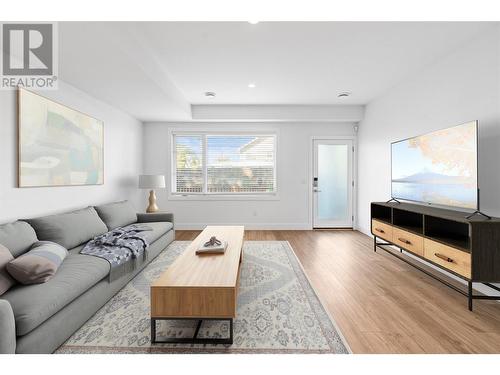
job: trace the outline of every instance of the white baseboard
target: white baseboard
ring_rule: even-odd
[[[175,223],[175,230],[200,230],[204,229],[208,225],[241,225],[245,226],[245,229],[252,230],[311,230],[311,227],[309,223]]]
[[[357,231],[358,231],[368,236],[373,237],[371,233],[370,232],[370,228],[366,228],[362,226],[357,225],[359,226],[357,226]]]

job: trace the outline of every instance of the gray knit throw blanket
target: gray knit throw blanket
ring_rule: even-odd
[[[80,254],[95,256],[107,260],[110,264],[110,269],[109,280],[110,282],[136,269],[137,265],[147,260],[147,251],[149,244],[145,237],[145,231],[151,231],[152,228],[143,224],[134,224],[124,227],[119,227],[96,237],[87,243],[80,252]]]

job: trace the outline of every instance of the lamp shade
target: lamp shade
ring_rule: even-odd
[[[140,175],[139,178],[139,188],[144,189],[166,188],[165,187],[165,179],[164,175]]]

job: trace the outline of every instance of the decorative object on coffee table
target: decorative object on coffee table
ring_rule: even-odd
[[[200,244],[199,248],[196,251],[196,255],[213,254],[224,254],[225,251],[227,247],[227,242],[218,240],[215,236],[212,236],[207,242]]]
[[[208,247],[209,246],[213,246],[220,245],[222,244],[220,240],[219,240],[214,236],[212,236],[209,241],[205,242],[204,245],[204,246]]]
[[[147,213],[151,213],[159,211],[156,201],[156,197],[154,189],[165,188],[165,179],[164,175],[139,175],[139,189],[150,189],[149,200],[149,204],[146,210]]]

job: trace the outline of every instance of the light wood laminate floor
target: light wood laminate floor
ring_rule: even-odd
[[[373,243],[371,238],[357,231],[340,230],[300,231],[281,231],[245,231],[245,240],[285,240],[289,242],[300,260],[314,288],[347,340],[354,353],[500,353],[500,302],[474,300],[474,312],[468,311],[466,298],[416,269],[382,251],[373,252]],[[176,231],[176,240],[193,240],[199,231]]]

